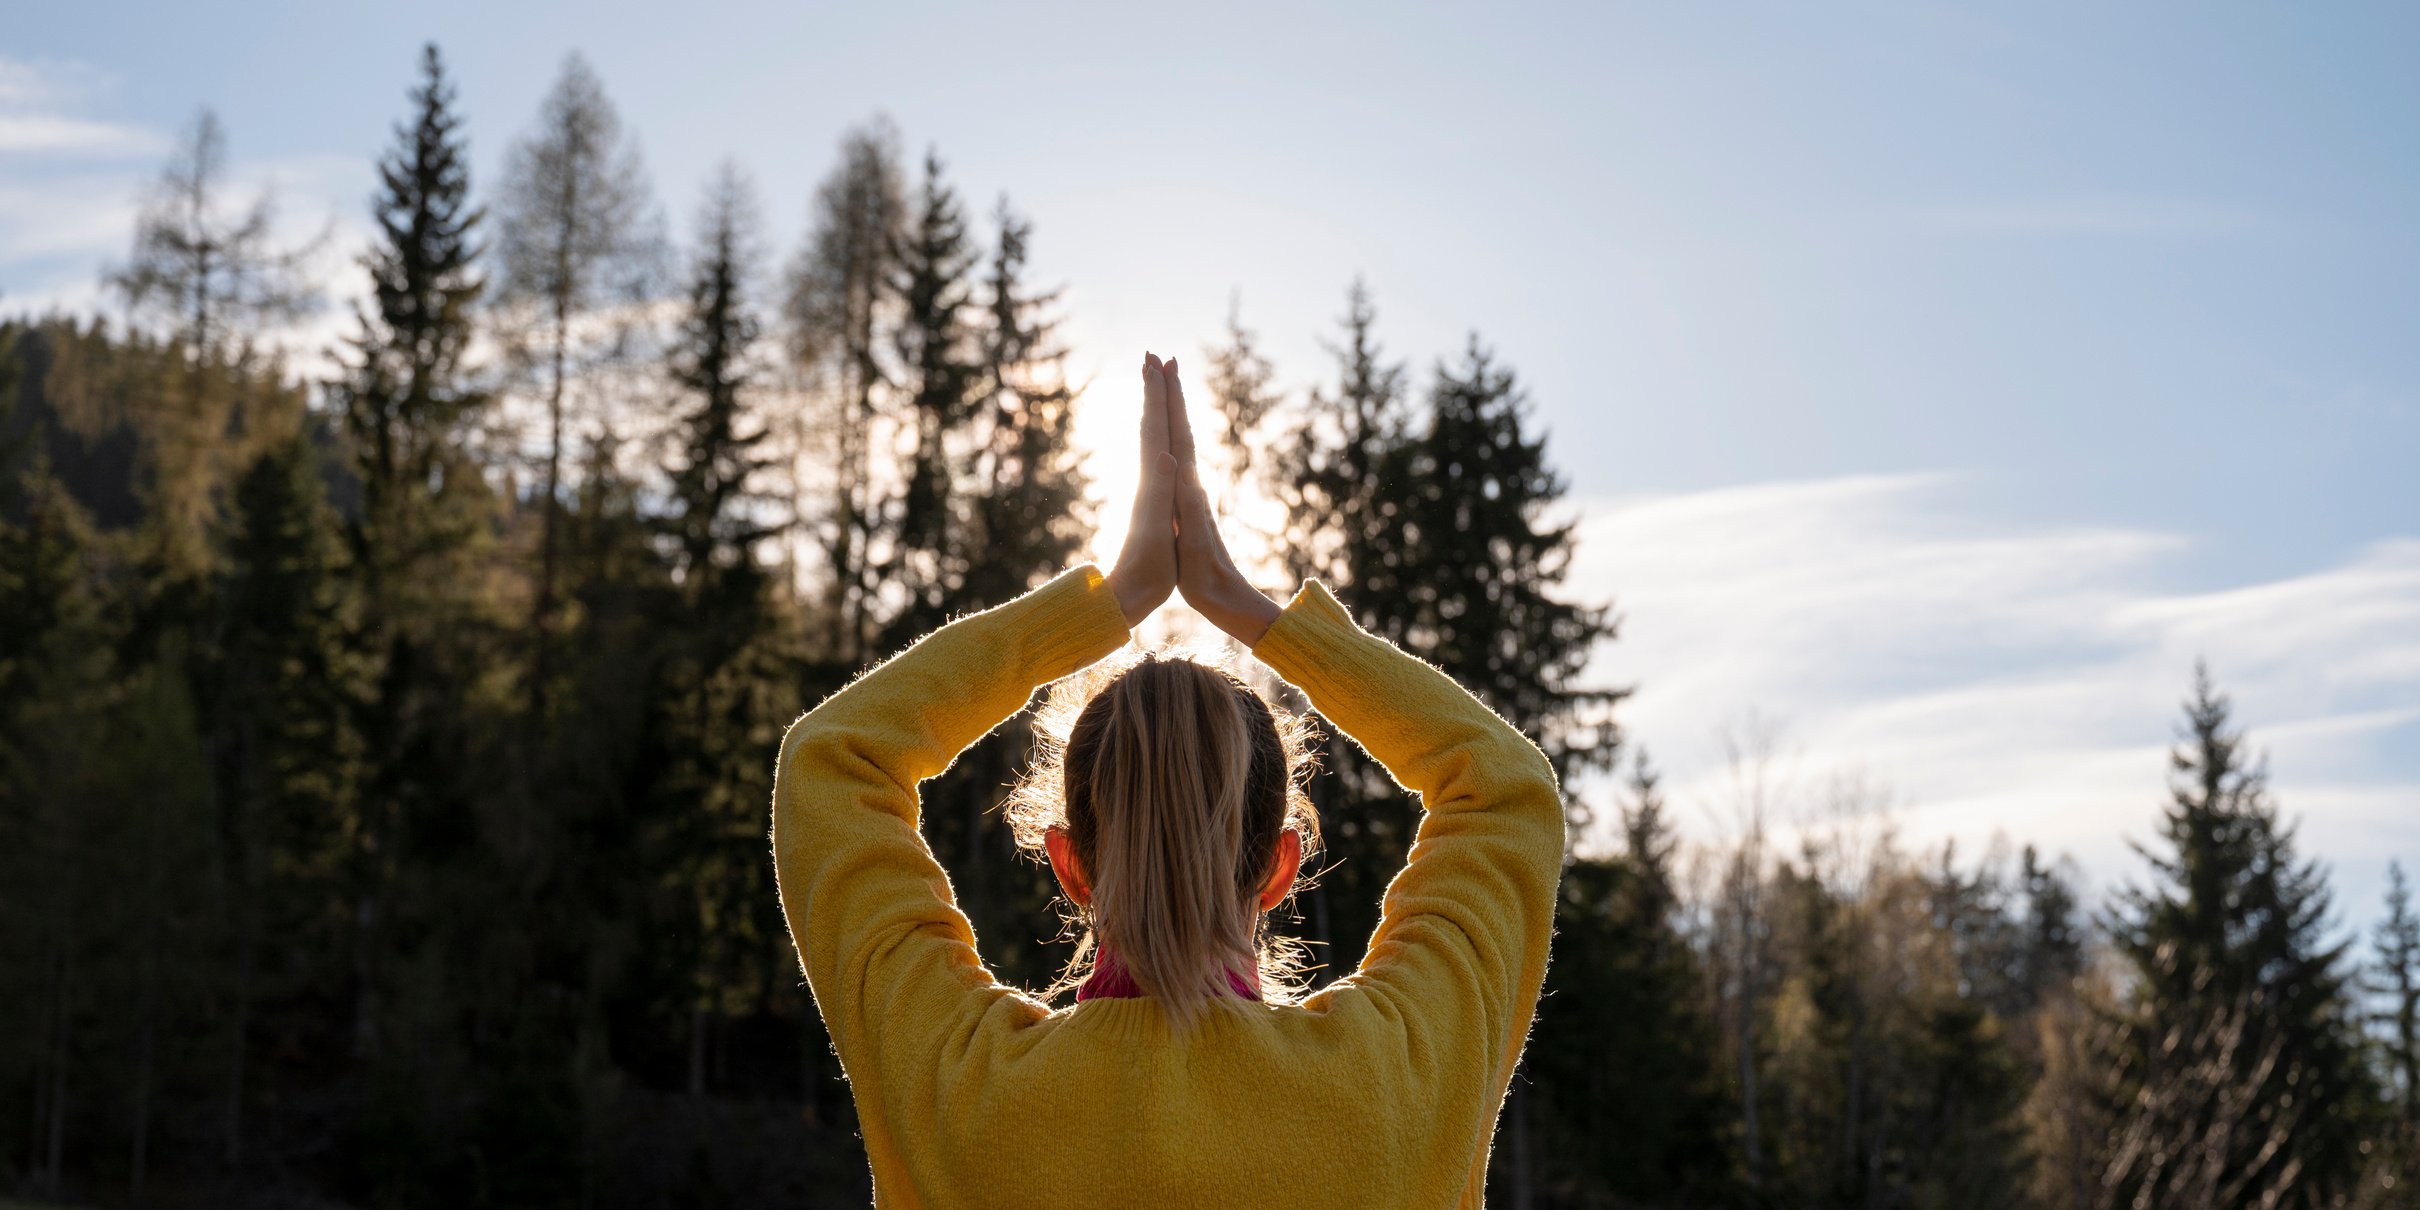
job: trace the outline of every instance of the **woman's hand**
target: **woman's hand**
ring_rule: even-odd
[[[1143,364],[1144,407],[1141,429],[1140,475],[1130,525],[1116,564],[1106,577],[1131,630],[1163,604],[1174,591],[1178,576],[1174,514],[1180,467],[1174,433],[1183,432],[1182,461],[1189,465],[1192,455],[1190,426],[1181,418],[1181,396],[1173,404],[1179,414],[1171,418],[1174,360],[1165,364],[1147,352]]]
[[[1175,363],[1171,361],[1165,367],[1164,379],[1174,465],[1178,473],[1175,485],[1176,542],[1175,547],[1179,587],[1188,605],[1220,629],[1248,646],[1255,646],[1281,611],[1279,606],[1250,585],[1232,561],[1220,535],[1193,458],[1194,446]]]

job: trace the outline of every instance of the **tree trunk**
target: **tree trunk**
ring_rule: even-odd
[[[129,1162],[129,1194],[139,1202],[146,1177],[154,1069],[162,919],[166,908],[147,895],[139,969],[138,1020],[134,1105]],[[164,823],[159,818],[159,795],[150,795],[143,864],[143,883],[156,892],[160,871],[158,847]]]
[[[231,1059],[225,1109],[225,1163],[232,1172],[241,1166],[243,1130],[243,1106],[248,1058],[248,1037],[254,988],[257,945],[257,914],[248,882],[241,890],[244,900],[240,907],[238,950]]]
[[[63,893],[56,904],[59,908],[56,927],[50,931],[56,948],[45,966],[52,974],[45,1031],[48,1061],[37,1077],[36,1154],[37,1188],[54,1196],[62,1190],[64,1142],[66,1133],[75,967],[74,912],[64,909],[69,897]]]
[[[1755,925],[1752,907],[1743,938],[1741,993],[1738,1014],[1738,1064],[1742,1095],[1741,1102],[1746,1183],[1750,1189],[1758,1188],[1761,1172],[1761,1153],[1758,1076],[1755,1051],[1759,966],[1754,937]]]
[[[259,765],[261,746],[248,719],[238,724],[236,736],[239,780],[226,809],[227,845],[230,857],[230,897],[237,948],[230,1055],[223,1112],[224,1160],[231,1172],[241,1165],[242,1113],[254,982],[259,908],[257,878],[258,863],[252,840],[252,821],[262,797],[253,772]]]
[[[151,1093],[153,1080],[157,970],[156,941],[146,946],[142,968],[133,1117],[129,1164],[129,1193],[139,1202],[146,1176]]]

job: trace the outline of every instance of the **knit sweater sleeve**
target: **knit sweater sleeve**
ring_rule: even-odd
[[[1500,1102],[1530,1025],[1546,969],[1565,840],[1560,790],[1551,764],[1534,744],[1438,669],[1359,628],[1323,582],[1308,579],[1253,649],[1258,658],[1306,693],[1313,707],[1419,797],[1425,811],[1406,864],[1386,889],[1379,921],[1356,975],[1344,982],[1388,999],[1413,1051],[1481,1044],[1470,1069],[1485,1071]]]
[[[774,792],[772,836],[781,901],[807,981],[851,1081],[863,1088],[879,1072],[936,1061],[944,1039],[1002,994],[976,951],[973,932],[919,828],[918,783],[944,772],[960,752],[1028,704],[1033,690],[1105,657],[1129,638],[1123,614],[1099,569],[1087,563],[1008,603],[945,624],[836,693],[792,724],[780,749]]]

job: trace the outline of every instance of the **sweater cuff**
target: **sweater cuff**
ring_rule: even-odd
[[[1122,608],[1102,572],[1092,563],[1081,563],[1024,596],[999,608],[1021,612],[1020,622],[1027,630],[1026,652],[1035,684],[1055,682],[1107,656],[1128,641],[1130,634]]]
[[[1368,637],[1324,583],[1316,577],[1306,579],[1252,649],[1252,654],[1289,682],[1311,693],[1316,700],[1357,653],[1354,639]]]

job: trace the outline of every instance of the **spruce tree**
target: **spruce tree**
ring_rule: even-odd
[[[1681,903],[1670,866],[1679,846],[1666,815],[1667,804],[1661,788],[1662,779],[1644,746],[1633,750],[1627,786],[1630,795],[1622,805],[1620,816],[1625,856],[1644,874],[1635,893],[1635,914],[1641,918],[1670,924]]]
[[[38,443],[27,462],[0,479],[0,1036],[13,1044],[0,1054],[31,1090],[29,1113],[18,1136],[32,1142],[16,1172],[31,1192],[61,1194],[69,1144],[91,1145],[72,1128],[92,1099],[90,954],[111,940],[102,888],[116,884],[106,845],[122,810],[93,810],[111,805],[99,757],[112,730],[105,705],[118,691],[112,635],[102,628],[103,604],[89,563],[94,539],[90,520],[56,477]],[[0,387],[14,394],[7,363],[0,363]]]
[[[1570,566],[1575,523],[1550,516],[1565,487],[1545,459],[1545,436],[1528,432],[1525,395],[1473,336],[1459,368],[1438,364],[1419,431],[1381,464],[1375,498],[1394,512],[1377,575],[1359,575],[1357,589],[1392,604],[1372,611],[1382,633],[1446,672],[1538,743],[1563,780],[1581,768],[1612,768],[1621,738],[1610,713],[1622,691],[1585,688],[1576,683],[1599,644],[1614,637],[1610,608],[1567,602],[1554,592]],[[1510,1175],[1517,1190],[1528,1185],[1518,1148]],[[1405,835],[1389,845],[1400,853],[1410,840]]]
[[[2044,863],[2033,845],[2027,844],[2022,851],[2019,876],[2025,907],[2020,955],[2016,973],[2021,1008],[2031,1008],[2045,1000],[2064,996],[2084,967],[2084,924],[2074,886],[2059,866]]]
[[[964,475],[967,496],[965,556],[954,611],[983,608],[1009,600],[1063,570],[1073,561],[1091,530],[1085,478],[1073,438],[1075,391],[1065,380],[1053,309],[1056,291],[1037,291],[1026,282],[1031,225],[1002,198],[995,211],[996,240],[979,288],[979,375],[974,414],[967,427],[973,453]],[[978,936],[1006,939],[1029,936],[1033,920],[1049,918],[1053,887],[1019,860],[1013,835],[1001,824],[996,808],[1017,762],[1031,750],[1030,720],[1021,715],[975,745],[934,787],[934,802],[947,804],[955,819],[934,818],[931,836],[956,864],[960,902],[976,923]],[[1026,944],[1010,944],[985,955],[1005,979],[1045,981],[1064,959]]]
[[[92,539],[90,519],[52,473],[46,453],[37,447],[26,466],[0,485],[0,699],[11,711],[28,705],[56,653],[49,648],[59,634],[76,632],[92,621],[97,607],[87,582],[86,557]]]
[[[423,47],[420,81],[408,92],[410,111],[378,165],[380,187],[371,204],[377,238],[362,259],[372,284],[344,374],[330,392],[361,499],[344,519],[351,574],[359,595],[358,638],[373,683],[360,704],[357,728],[366,753],[360,829],[353,839],[350,895],[354,916],[349,1043],[356,1055],[377,1061],[387,1052],[387,1012],[407,936],[423,935],[441,896],[427,889],[429,856],[406,842],[470,812],[479,697],[472,691],[492,653],[496,606],[480,588],[480,562],[490,544],[496,504],[474,448],[493,401],[467,362],[486,282],[477,266],[483,211],[471,203],[467,141],[438,48]]]
[[[1854,1183],[1915,1191],[1914,1203],[1984,1207],[2020,1205],[2026,1161],[2021,1125],[2026,1073],[2010,1042],[2010,1023],[2030,1005],[2015,972],[2023,969],[2027,916],[2017,909],[1995,861],[1960,870],[1954,844],[1943,844],[1936,867],[1889,880],[1880,927],[1870,924],[1863,949],[1871,968],[1860,994],[1860,1030],[1868,1056],[1854,1070],[1853,1086],[1864,1091],[1863,1154],[1849,1157],[1867,1170]]]
[[[669,736],[659,724],[672,645],[675,585],[659,522],[643,512],[641,485],[624,468],[634,464],[609,425],[599,425],[583,441],[561,519],[564,632],[558,654],[559,691],[543,727],[506,749],[517,767],[499,771],[480,806],[473,849],[461,855],[476,888],[451,920],[450,948],[483,971],[477,983],[465,985],[468,1053],[478,1113],[463,1125],[472,1139],[506,1131],[521,1162],[477,1178],[500,1204],[563,1204],[563,1190],[596,1178],[616,1089],[626,1078],[612,1044],[614,1026],[665,1000],[690,1004],[697,972],[682,967],[648,996],[625,996],[640,973],[666,954],[659,936],[682,922],[653,913],[664,868],[648,847]],[[647,1033],[651,1045],[677,1045],[680,1032]]]
[[[913,441],[892,534],[887,578],[907,591],[908,603],[886,624],[882,645],[887,651],[909,641],[945,621],[970,563],[979,556],[961,519],[960,478],[964,469],[967,424],[974,416],[982,367],[972,325],[974,273],[977,258],[956,192],[944,181],[938,154],[927,153],[921,187],[900,249],[897,290],[901,303],[900,321],[893,335],[906,426]]]
[[[1620,739],[1609,712],[1621,694],[1574,684],[1595,647],[1614,633],[1609,610],[1563,602],[1552,593],[1568,569],[1573,527],[1547,515],[1565,488],[1545,461],[1544,438],[1525,431],[1525,402],[1513,382],[1473,341],[1462,372],[1442,366],[1417,426],[1404,402],[1404,367],[1388,359],[1375,336],[1376,311],[1364,284],[1349,290],[1334,386],[1311,391],[1266,474],[1290,517],[1276,544],[1290,577],[1321,576],[1371,629],[1443,668],[1540,742],[1561,772],[1611,765]],[[1385,885],[1408,850],[1418,817],[1385,776],[1347,744],[1331,737],[1311,791],[1334,864],[1309,897],[1312,933],[1329,947],[1331,974],[1347,973],[1358,964]]]
[[[1262,473],[1288,515],[1275,547],[1290,581],[1318,575],[1359,620],[1394,639],[1402,635],[1401,597],[1391,590],[1406,566],[1399,540],[1402,484],[1394,474],[1411,439],[1403,364],[1389,358],[1375,335],[1377,313],[1366,286],[1357,279],[1348,290],[1341,341],[1327,345],[1335,361],[1336,382],[1308,392]],[[1382,771],[1343,736],[1331,733],[1321,742],[1319,773],[1306,788],[1318,814],[1329,865],[1306,898],[1309,933],[1325,958],[1323,977],[1337,978],[1356,970],[1375,924],[1383,891],[1407,853],[1418,812]]]
[[[1337,365],[1338,380],[1331,388],[1311,390],[1278,456],[1266,467],[1272,491],[1286,507],[1290,522],[1278,545],[1289,579],[1320,576],[1360,618],[1391,602],[1389,591],[1402,558],[1398,552],[1390,569],[1390,550],[1402,507],[1387,476],[1410,431],[1403,363],[1389,360],[1375,335],[1377,313],[1365,283],[1357,279],[1348,290],[1342,342],[1327,346]]]
[[[484,213],[470,203],[468,150],[453,103],[455,92],[433,42],[423,48],[421,81],[409,92],[413,112],[378,165],[380,189],[371,206],[378,239],[362,259],[373,285],[368,307],[359,309],[351,367],[335,386],[340,416],[364,499],[348,535],[382,626],[427,608],[451,613],[436,602],[396,600],[393,594],[443,589],[463,572],[459,560],[486,520],[487,487],[468,445],[489,401],[469,375],[465,361],[472,338],[474,309],[486,286],[476,267],[476,233]]]
[[[736,164],[726,163],[717,173],[704,206],[686,313],[673,359],[673,377],[688,403],[678,420],[680,458],[670,470],[673,523],[684,579],[701,599],[712,595],[716,579],[755,573],[753,545],[769,532],[756,509],[766,502],[760,478],[771,464],[761,449],[768,432],[747,399],[760,372],[758,345],[764,325],[756,304],[753,268],[760,256],[758,211],[753,189]]]
[[[1681,931],[1672,863],[1676,846],[1657,776],[1641,752],[1633,764],[1620,817],[1624,848],[1615,858],[1576,858],[1565,870],[1552,959],[1526,1066],[1544,1138],[1542,1173],[1547,1184],[1570,1183],[1583,1203],[1610,1197],[1624,1204],[1698,1204],[1723,1195],[1731,1165],[1725,1142],[1732,1110],[1722,1091],[1718,1041],[1695,954]]]
[[[961,595],[970,609],[1003,603],[1064,568],[1076,556],[1090,530],[1086,478],[1073,439],[1076,394],[1064,376],[1065,348],[1057,341],[1056,291],[1035,291],[1026,281],[1032,223],[1012,210],[1004,196],[995,213],[996,241],[983,284],[982,379],[980,454],[975,472],[974,549],[981,553],[969,561]]]
[[[2162,852],[2134,846],[2153,868],[2155,882],[2122,890],[2106,924],[2113,944],[2136,976],[2115,1060],[2123,1137],[2110,1158],[2106,1183],[2123,1197],[2165,1206],[2213,1189],[2287,1206],[2321,1206],[2346,1191],[2359,1165],[2358,1113],[2369,1092],[2351,1023],[2343,942],[2327,937],[2329,896],[2321,869],[2296,858],[2293,833],[2268,794],[2265,763],[2254,763],[2205,667],[2198,665],[2180,742],[2172,752],[2171,797],[2161,823]]]
[[[1239,481],[1250,479],[1257,470],[1256,450],[1264,438],[1263,427],[1283,403],[1284,395],[1275,387],[1275,370],[1269,359],[1260,351],[1257,334],[1242,325],[1239,293],[1231,296],[1224,342],[1211,351],[1204,380],[1218,417],[1221,443],[1228,452],[1234,477]]]
[[[2420,1129],[2420,915],[2414,915],[2409,885],[2399,862],[2389,862],[2386,915],[2375,928],[2377,988],[2387,999],[2380,1022],[2385,1028],[2384,1054],[2397,1116],[2406,1129]]]
[[[762,812],[771,791],[771,771],[761,752],[798,708],[756,546],[772,532],[765,520],[766,427],[756,398],[764,371],[755,267],[760,261],[758,211],[752,187],[736,165],[726,164],[711,183],[701,214],[687,307],[672,357],[672,377],[683,398],[677,420],[678,454],[668,469],[671,513],[663,522],[676,548],[679,592],[662,598],[672,609],[661,621],[667,649],[654,742],[662,749],[660,784],[652,808],[657,824],[643,841],[676,904],[671,915],[682,923],[667,966],[688,974],[686,1085],[695,1094],[722,1080],[715,1041],[725,1019],[764,1008],[761,990],[776,986],[784,936],[769,866],[762,859]]]
[[[325,504],[318,451],[308,433],[299,433],[258,460],[237,485],[236,521],[219,596],[218,623],[206,678],[210,745],[217,767],[231,911],[230,1059],[221,1126],[226,1163],[242,1164],[256,1013],[264,1000],[320,1001],[341,993],[346,968],[319,959],[342,950],[356,919],[347,902],[355,840],[364,830],[357,812],[362,746],[352,724],[364,688],[351,638],[354,622],[335,519]]]
[[[1599,645],[1614,638],[1616,623],[1610,607],[1569,602],[1556,595],[1576,550],[1575,521],[1553,515],[1566,486],[1546,460],[1544,434],[1529,431],[1526,395],[1473,335],[1458,368],[1439,364],[1421,431],[1402,452],[1382,491],[1397,500],[1400,535],[1384,563],[1394,577],[1395,608],[1377,614],[1401,644],[1441,667],[1539,743],[1562,777],[1584,768],[1612,768],[1620,736],[1610,712],[1625,691],[1582,687],[1578,682]]]

